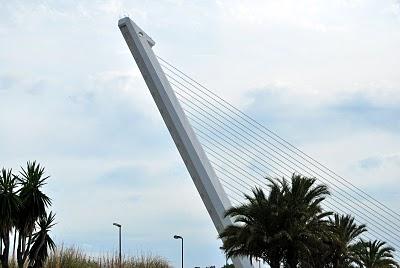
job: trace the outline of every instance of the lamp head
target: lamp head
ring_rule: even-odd
[[[115,226],[121,228],[121,224],[115,223],[112,224]]]
[[[174,237],[172,238],[177,239],[184,239],[182,237],[178,235],[174,235]]]

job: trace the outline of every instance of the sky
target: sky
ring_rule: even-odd
[[[45,189],[53,201],[51,209],[57,214],[57,223],[52,233],[58,244],[74,245],[93,255],[117,250],[117,230],[111,224],[116,221],[123,225],[123,249],[126,254],[142,253],[165,256],[175,267],[180,265],[179,242],[171,238],[175,233],[185,237],[185,262],[187,267],[217,265],[222,266],[225,258],[217,248],[221,245],[213,225],[117,26],[118,19],[129,15],[155,42],[154,51],[212,89],[218,94],[364,190],[376,196],[397,212],[400,208],[400,34],[400,2],[395,0],[269,1],[185,1],[181,0],[147,1],[0,1],[0,167],[12,168],[17,172],[27,161],[36,160],[46,167],[46,174],[51,176]]]

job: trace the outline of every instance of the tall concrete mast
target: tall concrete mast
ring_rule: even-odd
[[[224,217],[225,211],[232,206],[219,180],[193,130],[181,106],[152,49],[155,43],[150,37],[129,18],[127,17],[119,20],[118,25],[151,93],[156,104],[171,135],[182,158],[201,197],[206,208],[219,234],[227,225],[232,224],[231,219]],[[233,263],[236,268],[248,268],[252,267],[249,260],[240,258],[233,258]]]

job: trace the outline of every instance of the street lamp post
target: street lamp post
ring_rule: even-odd
[[[113,223],[113,225],[119,228],[119,267],[121,268],[122,266],[122,262],[121,247],[121,226],[122,228],[121,224],[115,223]]]
[[[227,268],[228,266],[228,257],[226,253],[225,252],[223,247],[220,247],[220,250],[222,250],[224,254],[225,258],[225,267]]]
[[[184,268],[184,246],[183,237],[178,235],[174,235],[174,237],[172,238],[177,239],[181,239],[181,267]]]

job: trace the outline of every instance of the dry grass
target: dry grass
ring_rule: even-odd
[[[111,256],[91,257],[86,254],[81,250],[77,248],[67,248],[61,247],[54,252],[48,259],[44,268],[119,268],[118,257],[116,256]],[[128,257],[124,256],[122,259],[122,268],[170,268],[172,267],[167,260],[163,258],[158,256],[148,255],[142,255],[135,257]],[[12,265],[11,265],[10,268],[17,267]]]

